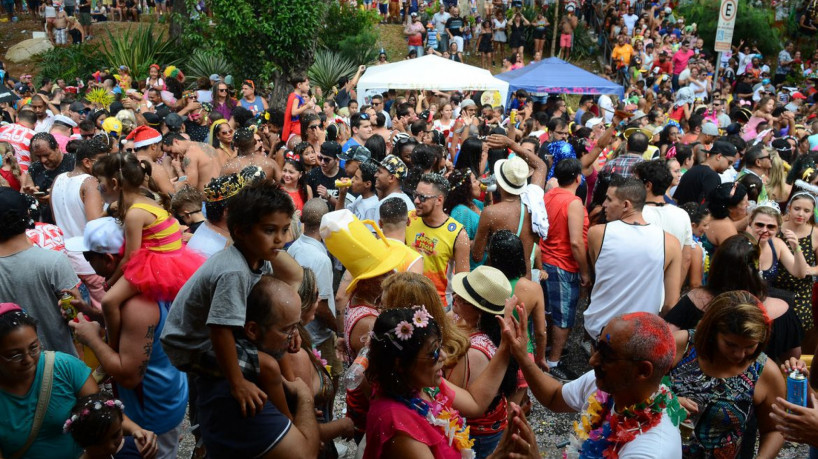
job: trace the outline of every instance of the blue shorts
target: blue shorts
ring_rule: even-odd
[[[543,268],[549,277],[545,280],[541,281],[546,301],[546,313],[552,317],[550,323],[560,328],[572,328],[575,322],[580,289],[580,277],[579,273],[572,273],[555,266],[543,262]]]
[[[196,377],[198,416],[202,436],[209,458],[256,458],[268,453],[286,436],[292,425],[291,421],[267,400],[261,412],[253,416],[242,417],[239,405],[230,393],[230,386],[226,380],[203,377]]]

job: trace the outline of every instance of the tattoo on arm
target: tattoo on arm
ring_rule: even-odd
[[[187,157],[186,156],[183,160],[183,164],[186,169],[188,167],[190,163],[190,159]]]
[[[138,368],[138,373],[140,377],[143,377],[146,373],[147,368],[148,364],[148,360],[147,359],[142,361],[142,362]]]
[[[148,327],[147,332],[145,336],[145,338],[150,338],[152,343],[155,332],[156,325],[151,325],[149,326]]]

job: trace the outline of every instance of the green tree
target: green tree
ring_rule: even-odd
[[[742,39],[749,44],[755,44],[765,56],[772,56],[773,62],[781,48],[779,31],[773,27],[770,11],[766,8],[756,8],[744,1],[738,2],[737,14],[733,36],[733,45],[737,47]],[[677,18],[680,15],[684,17],[686,24],[696,23],[700,37],[704,39],[705,49],[712,50],[714,45],[720,6],[720,2],[716,0],[696,0],[678,8]]]
[[[239,81],[244,78],[254,78],[264,81],[272,81],[274,85],[271,98],[272,105],[283,106],[289,93],[292,89],[288,81],[292,75],[306,74],[313,61],[319,31],[323,26],[329,0],[209,0],[208,5],[213,13],[214,26],[208,27],[209,18],[201,17],[185,25],[182,45],[191,44],[200,47],[204,46],[222,52],[238,74],[233,76]],[[188,0],[188,11],[192,10],[195,2]]]

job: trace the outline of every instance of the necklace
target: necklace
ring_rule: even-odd
[[[461,459],[471,459],[475,457],[472,448],[475,441],[469,437],[469,428],[457,410],[445,406],[449,398],[442,394],[438,388],[425,388],[424,390],[432,399],[432,403],[420,398],[420,394],[416,393],[412,398],[400,397],[396,399],[423,417],[429,424],[440,429],[447,440],[449,446],[452,446],[461,453]]]
[[[618,412],[613,409],[614,401],[611,395],[597,389],[588,399],[588,407],[578,422],[573,423],[575,433],[567,450],[579,454],[580,458],[597,458],[616,459],[621,448],[641,434],[646,432],[660,423],[663,413],[667,413],[674,426],[678,426],[686,416],[678,401],[668,387],[662,384],[657,391],[645,401],[629,406]]]

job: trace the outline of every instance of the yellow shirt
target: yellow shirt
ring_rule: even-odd
[[[457,237],[463,227],[460,223],[450,217],[440,226],[433,228],[426,225],[420,217],[412,216],[406,232],[406,244],[422,255],[424,264],[424,276],[428,277],[434,284],[444,306],[446,305],[446,291],[448,283],[447,273],[448,265],[454,254],[454,245]]]

